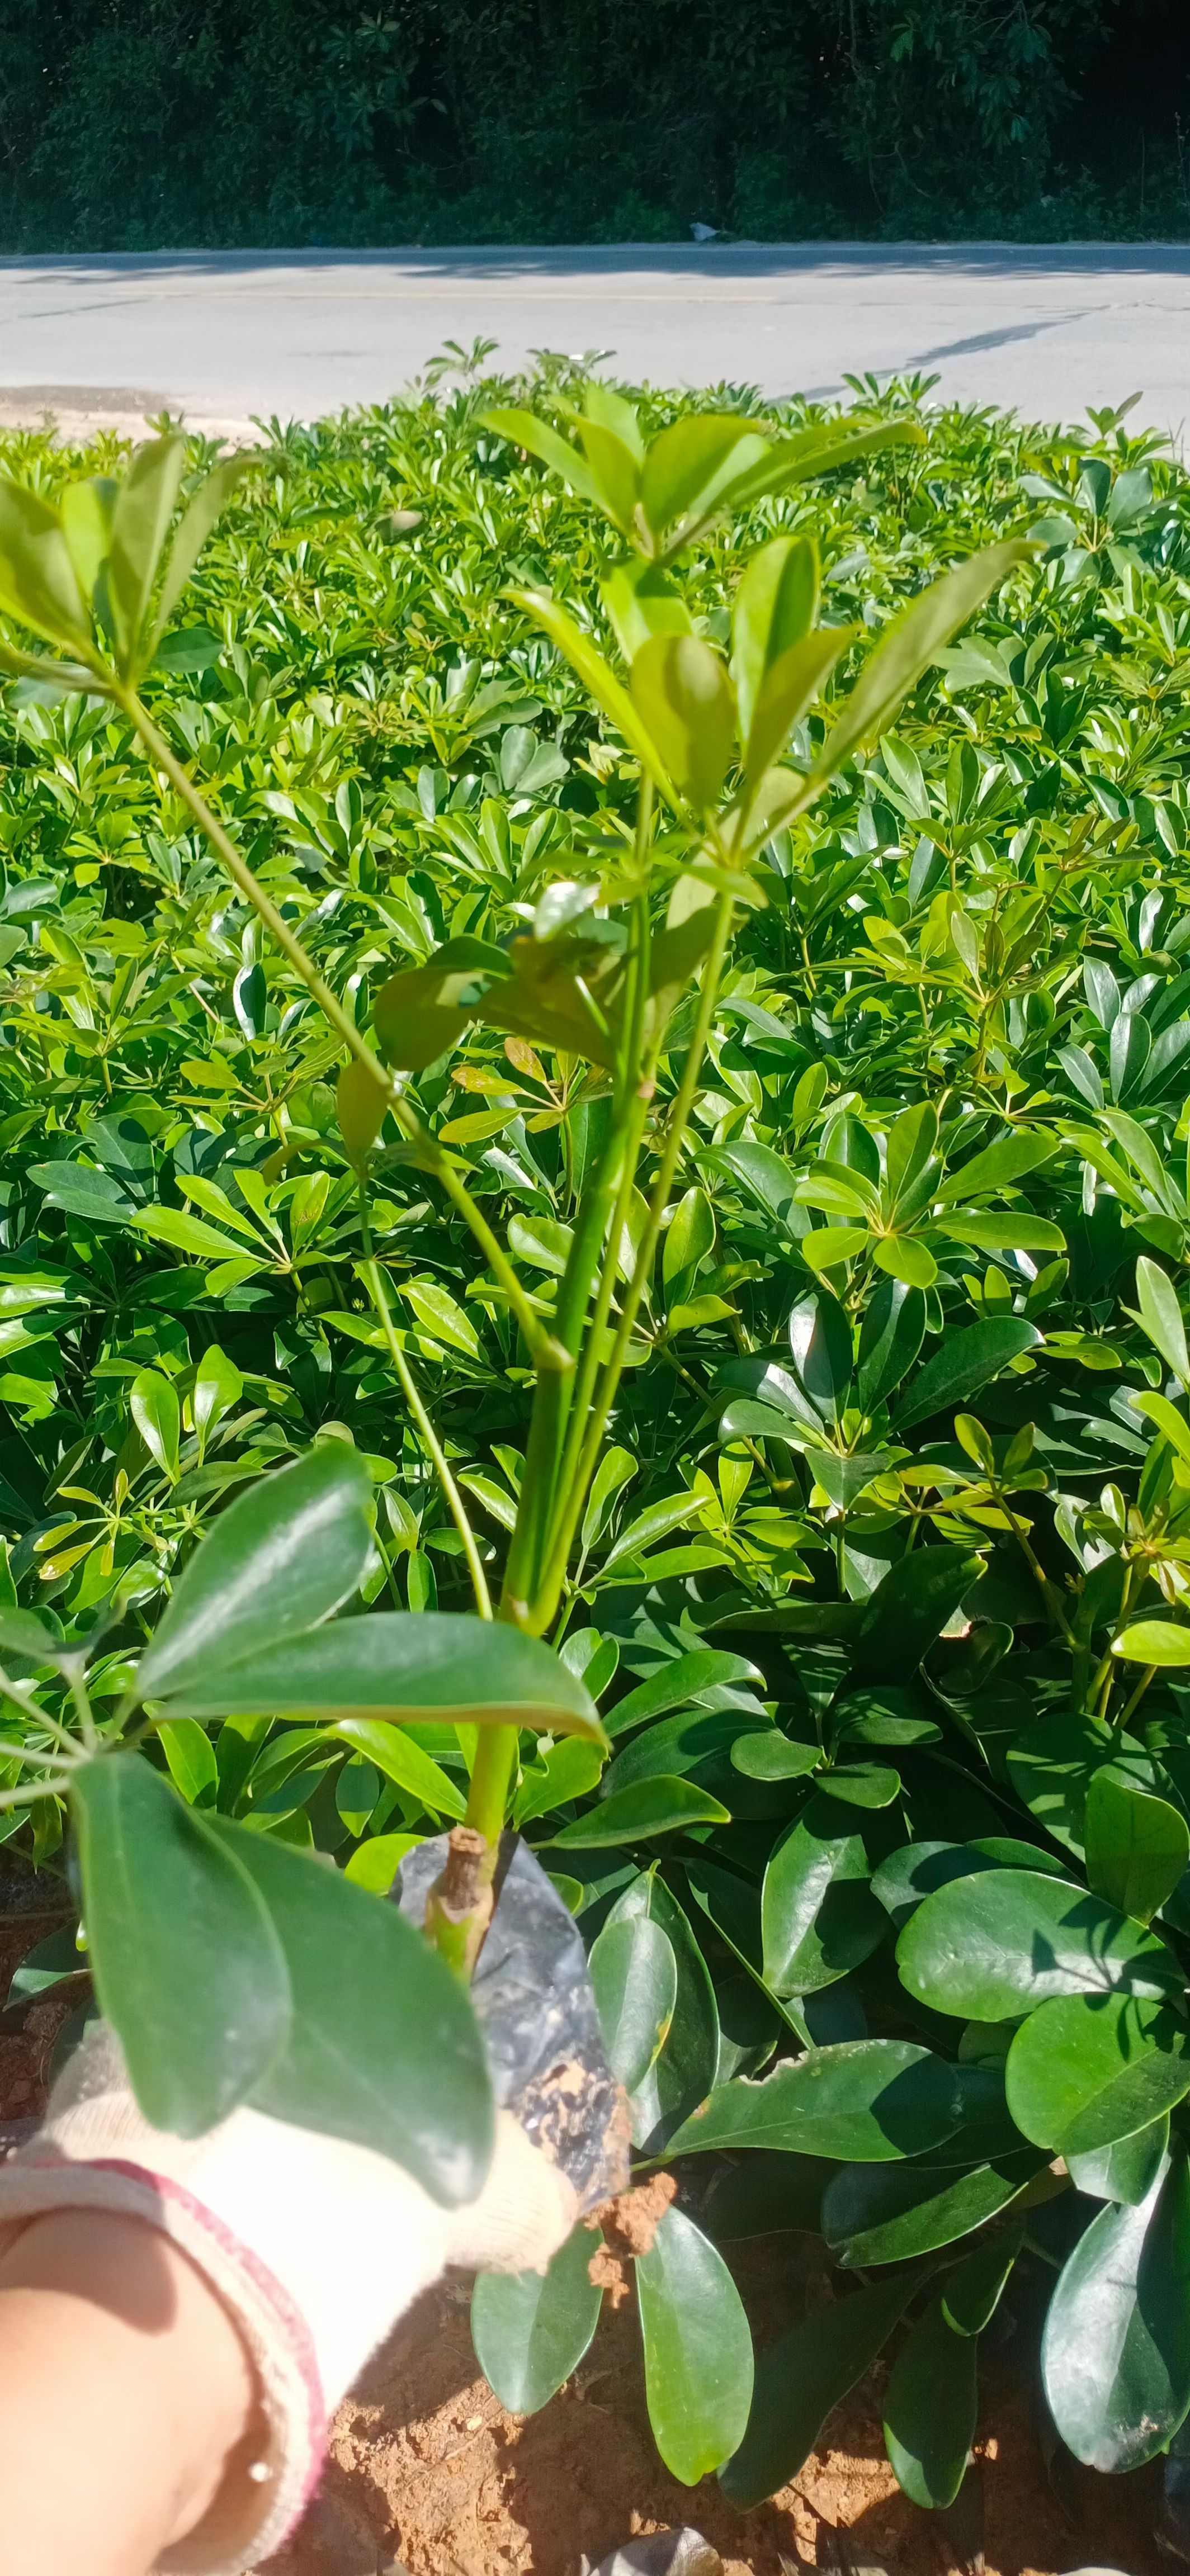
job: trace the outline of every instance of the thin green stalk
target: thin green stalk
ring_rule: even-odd
[[[730,890],[719,896],[714,934],[704,969],[699,1008],[679,1088],[671,1108],[666,1139],[631,1282],[622,1301],[620,1321],[593,1407],[580,1454],[565,1496],[548,1565],[533,1606],[533,1626],[539,1635],[548,1627],[556,1611],[575,1530],[601,1446],[639,1305],[649,1278],[674,1175],[696,1093],[732,923],[734,896]]]
[[[575,1379],[573,1358],[565,1375],[539,1375],[529,1432],[521,1499],[502,1589],[502,1615],[524,1628],[532,1627],[532,1604],[550,1542],[559,1490],[565,1491],[572,1445],[582,1430],[614,1285],[621,1232],[635,1178],[637,1156],[652,1087],[641,1066],[650,977],[651,928],[647,890],[634,903],[634,932],[628,962],[621,1042],[615,1080],[612,1132],[589,1189],[584,1192],[556,1305],[554,1338],[569,1355],[583,1349]],[[641,776],[634,852],[639,875],[645,872],[653,806],[652,782]],[[600,1273],[594,1314],[586,1321],[596,1272]],[[611,1217],[611,1249],[607,1251],[609,1213]]]
[[[43,1727],[61,1749],[72,1755],[77,1751],[76,1741],[64,1726],[39,1704],[28,1697],[28,1687],[14,1682],[0,1669],[0,1695],[12,1702],[27,1720]]]
[[[566,1497],[578,1467],[599,1369],[602,1350],[619,1273],[619,1258],[636,1177],[637,1162],[649,1103],[643,1099],[632,1103],[634,1115],[625,1144],[624,1158],[606,1236],[606,1251],[577,1376],[569,1432],[558,1478],[559,1492]]]
[[[1145,1668],[1134,1690],[1124,1706],[1118,1719],[1114,1722],[1116,1733],[1122,1733],[1126,1727],[1129,1719],[1155,1677],[1158,1667],[1150,1666]]]
[[[381,1325],[392,1361],[420,1434],[435,1469],[462,1542],[479,1617],[490,1621],[493,1615],[489,1591],[479,1551],[462,1498],[430,1418],[417,1389],[395,1331],[385,1293],[381,1270],[371,1251],[370,1232],[364,1217],[366,1257],[361,1273]]]
[[[506,1819],[511,1784],[518,1756],[519,1736],[517,1727],[509,1725],[491,1725],[481,1728],[467,1802],[465,1822],[482,1834],[494,1857]]]
[[[98,1738],[90,1698],[81,1668],[77,1667],[68,1674],[69,1689],[79,1722],[83,1743],[89,1753],[96,1749]]]
[[[1060,1632],[1068,1645],[1074,1646],[1074,1635],[1062,1604],[1036,1555],[1024,1524],[1014,1511],[1008,1498],[993,1478],[988,1481],[993,1497],[1003,1511],[1040,1590],[1050,1625]]]
[[[338,997],[327,983],[157,729],[133,689],[120,692],[119,702],[150,753],[219,855],[230,875],[292,964],[333,1029],[380,1090],[407,1139],[416,1145],[424,1167],[438,1180],[469,1227],[512,1305],[538,1368],[560,1365],[550,1336],[544,1332],[514,1268],[450,1158],[422,1124]]]
[[[70,1776],[64,1771],[57,1779],[33,1786],[28,1786],[0,1792],[0,1811],[22,1805],[31,1805],[48,1796],[67,1794]]]

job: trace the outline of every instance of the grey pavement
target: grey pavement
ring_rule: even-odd
[[[183,411],[192,424],[243,437],[253,415],[304,419],[403,390],[447,339],[468,347],[480,333],[499,344],[494,364],[516,368],[536,349],[608,353],[608,371],[671,386],[754,382],[770,395],[843,393],[845,373],[922,371],[939,375],[939,397],[1015,407],[1034,419],[1075,421],[1088,406],[1143,394],[1134,416],[1179,438],[1190,417],[1190,245],[709,245],[591,249],[136,254],[0,260],[0,426],[53,413],[66,433],[107,418],[135,431],[147,410]]]

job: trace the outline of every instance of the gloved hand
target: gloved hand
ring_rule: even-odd
[[[183,2140],[150,2127],[132,2097],[117,2040],[103,2023],[93,2023],[54,2089],[45,2124],[19,2157],[0,2171],[0,2255],[29,2221],[51,2211],[87,2209],[148,2221],[180,2247],[216,2292],[237,2326],[254,2365],[259,2401],[260,2440],[240,2448],[200,2525],[161,2557],[159,2567],[191,2576],[228,2576],[281,2547],[320,2474],[327,2417],[391,2326],[449,2264],[500,2271],[543,2270],[585,2209],[623,2185],[625,2156],[614,2087],[602,2056],[578,1936],[539,1867],[517,1850],[472,1990],[488,2044],[498,2107],[494,2159],[479,2199],[459,2210],[440,2209],[404,2169],[376,2153],[243,2107],[201,2139]],[[422,1846],[420,1876],[437,1867],[435,1847]],[[533,1998],[533,2036],[523,2007]]]

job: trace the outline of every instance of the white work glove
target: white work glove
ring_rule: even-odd
[[[510,1836],[511,1862],[472,1988],[499,2103],[493,2160],[480,2196],[462,2209],[444,2210],[396,2163],[374,2151],[243,2107],[198,2139],[184,2140],[150,2126],[135,2104],[116,2035],[103,2022],[92,2023],[54,2088],[45,2122],[20,2155],[0,2170],[0,2253],[31,2220],[53,2211],[84,2208],[142,2220],[161,2229],[193,2261],[234,2319],[255,2367],[259,2404],[252,2432],[234,2454],[214,2503],[194,2530],[158,2562],[164,2576],[232,2576],[283,2546],[321,2473],[328,2418],[378,2343],[447,2265],[506,2272],[544,2269],[580,2217],[627,2181],[627,2141],[620,2098],[603,2055],[580,1936],[538,1865]],[[426,1844],[418,1853],[419,1883],[401,1899],[418,1920],[440,1847]]]
[[[388,2330],[448,2264],[502,2271],[543,2269],[575,2225],[580,2206],[573,2185],[527,2138],[510,2112],[498,2112],[493,2162],[480,2197],[462,2209],[444,2210],[400,2167],[382,2155],[243,2107],[199,2139],[184,2140],[151,2127],[135,2106],[115,2035],[100,2021],[90,2026],[53,2091],[45,2123],[19,2157],[0,2170],[0,2252],[34,2217],[81,2207],[146,2221],[170,2236],[209,2281],[236,2323],[256,2369],[261,2427],[252,2458],[239,2458],[198,2529],[164,2556],[160,2567],[190,2576],[229,2576],[280,2548],[318,2482],[330,2413]]]

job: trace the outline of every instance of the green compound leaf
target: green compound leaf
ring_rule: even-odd
[[[984,2330],[994,2314],[1015,2263],[1023,2237],[1023,2221],[994,2231],[948,2276],[943,2293],[943,2309],[948,2323],[957,2333],[974,2337]]]
[[[541,1728],[603,1742],[598,1713],[583,1684],[542,1641],[524,1636],[506,1624],[488,1624],[459,1613],[378,1613],[341,1621],[234,1659],[215,1658],[170,1690],[171,1709],[195,1716],[263,1712],[279,1717],[310,1712],[341,1720],[390,1720],[408,1723],[443,1718]]]
[[[752,2395],[753,2363],[751,2335],[739,2293],[722,2257],[690,2219],[672,2207],[663,2216],[649,2252],[637,2258],[636,2281],[644,2350],[646,2393],[651,2426],[662,2460],[680,2482],[691,2487],[730,2458],[745,2432]]]
[[[822,2232],[845,2266],[860,2267],[917,2258],[963,2238],[1007,2207],[1047,2160],[1041,2151],[1025,2148],[1022,2153],[979,2164],[967,2171],[941,2166],[938,2160],[895,2166],[849,2165],[829,2183],[822,2204]]]
[[[896,1410],[895,1427],[899,1436],[914,1425],[963,1404],[1007,1367],[1012,1359],[1035,1347],[1043,1339],[1037,1328],[1022,1317],[990,1318],[946,1335],[942,1348],[928,1361],[913,1382],[910,1393]]]
[[[977,2416],[976,2348],[973,2336],[957,2333],[946,2318],[941,2299],[935,2299],[907,2336],[894,2363],[884,2401],[884,2430],[889,2459],[902,2491],[925,2510],[953,2504],[964,2475]]]
[[[1010,2048],[1005,2073],[1008,2107],[1025,2136],[1063,2156],[1093,2155],[1152,2123],[1190,2092],[1190,2054],[1184,2028],[1170,2009],[1124,1996],[1079,1994],[1047,2001],[1023,2024]]]
[[[605,1848],[684,1829],[691,1825],[730,1823],[730,1814],[720,1801],[681,1776],[662,1776],[635,1782],[613,1792],[594,1809],[562,1827],[553,1838],[553,1848]]]
[[[208,1707],[203,1686],[209,1668],[276,1647],[329,1615],[356,1590],[369,1559],[371,1482],[362,1458],[342,1441],[323,1441],[299,1460],[254,1484],[227,1507],[184,1569],[135,1678],[139,1698],[177,1700],[177,1714],[206,1714],[247,1707],[233,1696]]]
[[[374,2149],[404,2166],[439,2205],[454,2207],[475,2197],[487,2171],[494,2137],[491,2088],[483,2047],[469,1998],[441,1957],[394,1907],[348,1881],[342,1873],[276,1840],[218,1819],[208,1828],[250,1876],[268,1911],[288,1967],[293,2013],[286,2042],[252,2088],[255,2107],[285,2120]]]
[[[284,2046],[290,2025],[291,1991],[284,1949],[266,1904],[242,1861],[139,1755],[112,1754],[83,1763],[72,1776],[71,1803],[77,1835],[89,1954],[100,2006],[119,2037],[137,2103],[152,2124],[186,2138],[199,2135],[226,2117],[263,2077]]]
[[[777,1846],[765,1872],[761,1907],[765,1982],[779,1995],[806,1995],[831,1984],[869,1956],[886,1934],[888,1918],[869,1888],[869,1862],[861,1836],[847,1830],[846,1810],[841,1802],[816,1795]]]
[[[660,1925],[647,1916],[640,1916],[607,1925],[591,1947],[588,1966],[608,2057],[616,2079],[630,2095],[644,2082],[668,2035],[677,1999],[677,1964],[672,1944]]]
[[[669,2141],[670,2154],[746,2147],[776,2148],[856,2162],[881,2163],[919,2154],[954,2134],[962,2122],[962,2098],[954,2069],[926,2049],[910,2042],[878,2039],[848,2042],[816,2049],[758,2082],[739,2077],[716,2089]]]
[[[529,2416],[544,2407],[577,2367],[590,2345],[599,2319],[602,2293],[589,2278],[590,2260],[603,2241],[601,2232],[579,2223],[544,2271],[509,2274],[480,2273],[475,2283],[471,2306],[471,2329],[476,2358],[494,2394],[510,2413]]]
[[[804,2319],[758,2360],[751,2409],[743,2442],[721,2473],[721,2486],[731,2502],[744,2510],[758,2505],[797,2475],[814,2447],[824,2422],[874,2360],[914,2293],[914,2277],[898,2275],[842,2299]]]
[[[1061,2275],[1050,2305],[1041,2346],[1045,2396],[1060,2434],[1080,2461],[1115,2474],[1135,2468],[1162,2451],[1190,2407],[1190,2180],[1182,2153],[1155,2182],[1144,2203],[1104,2209],[1079,2240]]]
[[[652,1871],[638,1876],[618,1899],[609,1918],[610,1925],[647,1916],[664,1931],[673,1951],[677,1970],[677,1993],[671,2022],[664,2045],[630,2100],[633,2140],[647,2153],[657,2155],[682,2120],[711,2092],[721,2045],[714,1987],[685,1913],[667,1886]]]
[[[1104,1770],[1094,1775],[1087,1793],[1084,1817],[1085,1850],[1088,1878],[1093,1890],[1133,1919],[1147,1925],[1178,1884],[1190,1862],[1190,1828],[1181,1813],[1166,1800],[1133,1787]]]
[[[1151,2190],[1168,2151],[1170,2123],[1167,2113],[1149,2125],[1107,2148],[1067,2159],[1068,2168],[1076,2189],[1093,2198],[1136,2205],[1145,2200]]]
[[[1163,1945],[1102,1900],[1063,1881],[1030,1871],[1007,1869],[953,1881],[925,1899],[899,1935],[897,1956],[901,1977],[910,1992],[933,2009],[984,2022],[1017,2017],[1055,1996],[1084,1992],[1104,1996],[1118,1992],[1158,2001],[1181,1986],[1180,1971]]]

